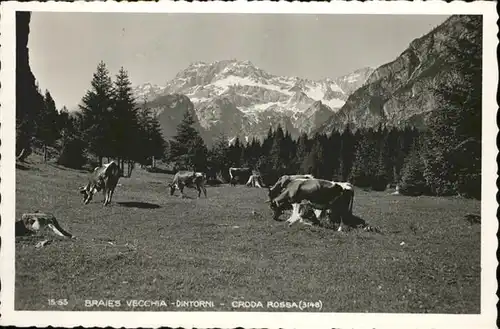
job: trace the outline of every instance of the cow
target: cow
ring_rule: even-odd
[[[84,204],[88,204],[92,199],[94,194],[99,191],[103,189],[104,201],[104,206],[108,205],[111,201],[114,191],[116,187],[121,174],[120,168],[116,162],[113,161],[100,167],[96,167],[89,177],[87,185],[80,187],[80,193],[83,194],[83,200]]]
[[[202,190],[205,197],[207,197],[206,186],[205,188],[206,180],[206,176],[204,173],[192,171],[179,171],[174,175],[173,182],[169,183],[170,191],[170,195],[174,195],[175,189],[179,189],[180,193],[181,193],[181,197],[185,197],[185,194],[183,193],[184,187],[196,188],[198,192],[198,199],[201,195]]]
[[[271,200],[278,196],[287,185],[291,182],[298,179],[300,180],[313,179],[313,175],[307,174],[303,174],[305,175],[284,175],[279,178],[273,186],[268,189],[268,194],[269,200]]]
[[[246,186],[251,187],[253,186],[254,187],[262,188],[264,185],[261,177],[260,174],[256,173],[253,173],[248,180],[246,184]]]
[[[248,179],[252,174],[252,170],[249,168],[242,168],[230,167],[229,170],[230,182],[233,186],[234,185],[241,180],[244,181],[248,180]]]
[[[339,183],[326,180],[312,178],[314,179],[297,179],[288,183],[279,196],[271,200],[270,199],[271,207],[275,213],[275,220],[280,215],[282,210],[291,205],[293,210],[292,215],[286,220],[290,226],[297,221],[303,222],[300,212],[306,204],[314,209],[315,216],[319,219],[325,212],[329,214],[330,218],[334,214],[340,215],[340,219],[339,232],[342,228],[342,224],[352,213],[352,208],[354,193],[351,183]]]

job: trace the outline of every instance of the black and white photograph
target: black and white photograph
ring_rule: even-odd
[[[2,3],[1,58],[1,239],[2,325],[107,326],[308,327],[345,327],[494,328],[496,319],[497,177],[496,118],[498,106],[495,100],[498,78],[495,2],[401,3],[373,1],[369,3],[318,3],[314,4],[258,2],[250,3]]]

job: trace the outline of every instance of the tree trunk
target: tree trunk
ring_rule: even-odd
[[[47,161],[47,145],[45,144],[43,144],[43,162],[46,163]]]
[[[134,168],[134,162],[132,161],[128,161],[128,177],[131,177],[132,172]]]
[[[155,168],[155,164],[156,166],[155,162],[155,158],[156,157],[152,156],[152,168]]]
[[[59,236],[71,238],[74,236],[66,231],[61,227],[56,219],[53,214],[36,211],[32,213],[24,213],[20,220],[16,220],[15,227],[15,236],[31,235],[39,231],[48,229],[54,233]]]

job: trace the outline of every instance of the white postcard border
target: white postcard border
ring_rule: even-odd
[[[498,43],[496,36],[497,32],[495,2],[478,1],[470,3],[456,1],[451,3],[441,1],[393,2],[374,1],[368,2],[317,2],[313,3],[287,2],[173,2],[165,1],[160,3],[148,2],[129,3],[103,2],[23,2],[5,2],[1,4],[0,93],[1,150],[0,171],[1,178],[0,191],[2,198],[0,209],[3,220],[0,226],[1,241],[0,256],[1,299],[0,314],[0,324],[21,326],[48,326],[71,327],[75,326],[152,327],[164,326],[177,327],[203,327],[328,328],[336,327],[363,328],[464,328],[494,328],[496,319],[497,288],[496,273],[498,262],[496,257],[498,224],[496,214],[498,205],[496,199],[497,155],[496,138],[499,130],[496,124],[498,73],[496,50]],[[147,13],[160,12],[183,13],[247,13],[374,14],[483,14],[483,100],[482,163],[481,302],[481,315],[470,315],[356,313],[236,312],[111,312],[96,311],[78,312],[36,311],[14,311],[14,290],[15,286],[14,257],[15,171],[15,11],[100,12],[140,12]]]

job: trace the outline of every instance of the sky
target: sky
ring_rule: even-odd
[[[29,41],[30,65],[42,91],[49,90],[59,109],[64,105],[74,110],[87,90],[98,63],[103,59],[114,78],[121,66],[127,70],[133,85],[148,83],[163,85],[191,63],[197,61],[210,62],[227,59],[249,60],[258,67],[274,75],[295,76],[311,79],[335,78],[366,66],[377,67],[393,60],[406,49],[411,41],[424,35],[448,17],[440,15],[401,15],[265,14],[192,14],[144,13],[76,13],[34,12],[31,17]]]

